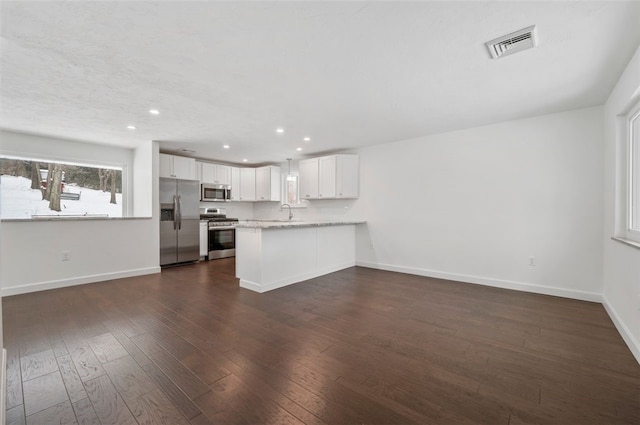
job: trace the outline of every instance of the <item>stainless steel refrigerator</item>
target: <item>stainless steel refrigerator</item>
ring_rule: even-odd
[[[160,178],[160,207],[161,211],[160,218],[160,265],[162,266],[199,260],[199,181]]]

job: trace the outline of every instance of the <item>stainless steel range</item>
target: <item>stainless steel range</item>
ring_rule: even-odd
[[[200,220],[208,220],[208,254],[207,259],[211,260],[215,259],[231,257],[235,257],[235,226],[238,222],[238,218],[230,218],[226,217],[226,210],[219,208],[205,207],[207,208],[200,208]]]

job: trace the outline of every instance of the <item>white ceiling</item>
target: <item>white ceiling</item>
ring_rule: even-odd
[[[5,129],[132,147],[145,140],[160,140],[162,150],[195,149],[193,156],[232,162],[281,162],[286,158],[393,141],[530,116],[602,104],[640,42],[640,2],[179,2],[54,2],[2,1],[0,124]],[[492,61],[483,42],[530,25],[537,25],[540,47]],[[150,116],[148,109],[157,108],[161,115]],[[278,126],[286,128],[283,135],[275,134]],[[303,136],[311,136],[311,143],[302,142]],[[138,128],[134,131],[125,128],[131,123]]]

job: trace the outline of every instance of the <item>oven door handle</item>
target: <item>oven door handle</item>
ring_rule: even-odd
[[[235,229],[235,226],[213,226],[208,228],[210,230],[226,230]]]

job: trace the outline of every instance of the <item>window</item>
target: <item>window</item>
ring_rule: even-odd
[[[298,180],[298,176],[290,173],[285,177],[285,203],[292,205],[299,203],[299,193]]]
[[[90,217],[123,217],[122,178],[122,168],[107,168],[99,166],[83,165],[59,162],[46,162],[33,159],[6,157],[0,157],[0,219],[14,219],[37,218],[45,216],[75,217],[79,216]]]
[[[285,175],[283,172],[283,191],[282,204],[287,204],[294,208],[303,208],[307,206],[306,200],[301,200],[299,193],[299,173],[296,171],[292,171],[291,166],[291,160],[288,158],[288,171]]]
[[[628,139],[628,159],[627,166],[628,168],[626,213],[626,234],[627,238],[640,243],[640,103],[638,103],[627,116],[627,120],[626,124]]]

